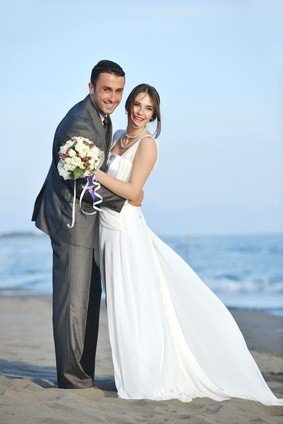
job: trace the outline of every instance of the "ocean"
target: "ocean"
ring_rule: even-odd
[[[211,290],[229,307],[257,310],[261,310],[272,314],[283,315],[283,234],[275,235],[218,236],[160,237],[167,243],[193,268]],[[50,242],[48,236],[29,233],[12,233],[0,236],[0,295],[5,296],[17,295],[48,294],[52,292],[51,276],[52,258]]]

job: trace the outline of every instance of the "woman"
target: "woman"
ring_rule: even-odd
[[[126,203],[120,214],[104,207],[100,214],[100,263],[102,278],[106,287],[110,338],[118,396],[122,398],[163,400],[174,398],[187,402],[197,397],[208,397],[220,401],[234,397],[255,400],[267,405],[283,405],[283,400],[277,399],[269,389],[247,347],[243,337],[231,314],[224,305],[181,258],[149,229],[140,209]],[[126,102],[128,121],[127,131],[118,131],[114,136],[114,141],[109,157],[107,174],[99,170],[96,175],[98,181],[116,194],[128,199],[134,199],[140,191],[154,166],[157,156],[157,143],[147,130],[147,123],[157,120],[156,137],[160,132],[160,102],[157,90],[146,84],[142,84],[133,89]]]

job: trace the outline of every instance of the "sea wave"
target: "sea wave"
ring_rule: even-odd
[[[283,245],[283,235],[276,236],[210,237],[193,237],[189,239],[181,237],[163,238],[167,243],[182,256],[197,273],[212,291],[228,306],[256,308],[271,311],[283,311],[283,263],[282,259]],[[25,293],[52,293],[52,254],[49,238],[45,236],[35,236],[31,233],[25,234],[12,233],[0,236],[0,293],[6,295]]]
[[[243,279],[243,280],[231,278],[227,278],[223,277],[205,281],[210,289],[216,292],[241,293],[270,293],[268,294],[283,293],[283,280],[279,282],[275,283],[271,283],[268,279],[264,279],[261,281],[249,279]]]

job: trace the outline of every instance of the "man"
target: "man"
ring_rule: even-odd
[[[58,153],[61,145],[74,136],[83,136],[94,142],[96,146],[105,152],[104,170],[112,137],[112,125],[109,117],[120,103],[125,83],[125,73],[119,65],[111,61],[101,60],[92,70],[89,86],[89,95],[70,110],[60,123],[56,130],[53,145],[53,159],[47,177],[35,203],[32,219],[37,227],[50,236],[53,252],[53,328],[55,345],[58,385],[62,388],[88,388],[93,387],[95,357],[97,340],[101,291],[100,274],[94,260],[95,236],[98,229],[97,214],[93,215],[83,214],[76,199],[76,220],[73,229],[66,226],[72,222],[73,181],[60,178],[57,168],[59,158]],[[103,198],[103,205],[120,212],[125,201],[102,186],[99,192]],[[82,202],[84,211],[93,212],[91,195],[86,193]],[[79,199],[84,181],[80,178],[77,182],[77,199]],[[140,204],[142,200],[142,193],[136,204]]]

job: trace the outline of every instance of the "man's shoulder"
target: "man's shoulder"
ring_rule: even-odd
[[[67,113],[63,119],[68,119],[79,120],[87,116],[87,110],[86,106],[88,101],[88,95],[86,98],[79,102],[74,105]]]
[[[86,106],[88,100],[88,96],[83,100],[81,101],[76,104],[71,108],[60,122],[57,127],[55,134],[55,138],[57,141],[57,139],[61,140],[62,138],[68,130],[76,124],[79,123],[89,123],[89,118]]]

